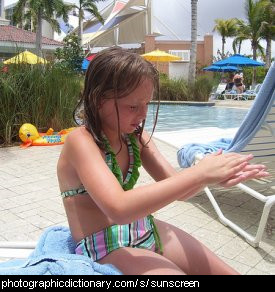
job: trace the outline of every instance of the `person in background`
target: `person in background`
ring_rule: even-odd
[[[235,89],[237,93],[238,94],[242,94],[244,91],[243,77],[242,73],[240,73],[235,74],[235,75],[233,79],[234,84],[234,88],[232,89]]]
[[[233,77],[234,79],[234,74],[230,73],[230,74],[228,78],[227,86],[226,87],[226,91],[231,91],[234,85]]]

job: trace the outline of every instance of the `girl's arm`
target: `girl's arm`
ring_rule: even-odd
[[[149,142],[146,147],[140,146],[142,147],[141,156],[142,164],[144,168],[150,175],[155,181],[160,181],[167,178],[171,177],[178,173],[165,158],[160,152],[156,146],[152,139]],[[190,190],[186,193],[184,193],[182,197],[178,198],[178,200],[186,200],[202,190],[202,187],[196,186]],[[145,144],[149,141],[150,137],[148,133],[144,129],[142,137],[143,144]]]
[[[104,213],[118,224],[125,224],[134,221],[158,210],[176,200],[184,195],[189,193],[208,184],[221,182],[241,171],[252,157],[248,155],[232,154],[218,155],[220,156],[209,155],[198,164],[185,170],[176,173],[172,176],[155,183],[133,189],[128,191],[124,191],[115,177],[106,164],[98,147],[89,133],[83,127],[71,132],[66,141],[67,153],[67,158],[72,166],[76,171],[80,180],[94,201]],[[163,176],[166,171],[163,167],[160,171],[159,179]],[[153,170],[155,173],[155,166]]]

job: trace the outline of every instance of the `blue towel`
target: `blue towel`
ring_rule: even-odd
[[[101,265],[92,261],[89,257],[74,254],[75,247],[76,245],[72,238],[70,231],[67,227],[59,226],[47,228],[41,236],[35,249],[31,254],[28,259],[16,259],[1,263],[0,266],[0,275],[121,275],[121,272],[112,265]]]
[[[232,140],[232,139],[227,138],[227,139],[223,138],[222,139],[206,144],[193,143],[184,145],[178,152],[177,156],[179,165],[183,168],[185,168],[190,167],[193,163],[195,159],[195,155],[200,153],[205,155],[209,153],[217,152],[220,149],[226,150],[230,144]]]
[[[262,125],[271,108],[271,107],[275,107],[274,103],[275,97],[275,64],[274,61],[267,74],[259,92],[252,106],[245,117],[240,127],[234,137],[231,141],[223,139],[213,142],[208,145],[204,144],[192,144],[184,145],[177,153],[178,162],[181,167],[189,167],[194,161],[195,155],[198,153],[206,154],[209,153],[214,152],[221,148],[226,152],[238,152],[242,151],[245,147],[250,142]]]
[[[268,72],[257,96],[254,101],[252,106],[248,112],[234,138],[226,151],[229,152],[240,152],[250,142],[257,132],[261,127],[272,107],[274,107],[275,93],[275,64],[274,61]]]

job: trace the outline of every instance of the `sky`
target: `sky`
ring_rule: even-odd
[[[175,39],[179,38],[185,40],[190,39],[191,29],[190,25],[191,21],[191,0],[153,0],[153,14],[156,15],[155,22],[159,29],[165,36],[161,37],[161,39]],[[214,20],[218,18],[226,19],[235,17],[245,20],[245,4],[246,0],[198,0],[198,40],[203,39],[203,36],[208,33],[213,34],[214,38],[214,55],[216,55],[217,50],[221,48],[221,38],[217,33],[212,31],[215,25]],[[247,41],[242,45],[242,49],[241,53],[250,54],[251,52],[251,46],[249,41]],[[228,39],[224,50],[233,53],[232,46],[232,39]],[[108,1],[99,2],[97,7],[102,8],[113,0],[106,0]],[[5,0],[5,5],[6,5],[16,2],[16,0]],[[273,41],[272,48],[272,56],[275,57],[275,45]],[[78,0],[67,0],[70,2],[78,3]],[[265,41],[261,44],[265,47]]]

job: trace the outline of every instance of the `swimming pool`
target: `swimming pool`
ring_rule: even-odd
[[[248,110],[249,109],[227,108],[219,107],[197,106],[175,105],[166,105],[162,104],[159,111],[158,122],[154,133],[154,137],[171,145],[177,148],[179,148],[186,144],[193,143],[207,143],[225,138],[233,138],[237,131]],[[148,115],[145,127],[151,133],[154,118],[153,117],[156,109],[156,105],[150,103],[148,111]]]
[[[176,131],[188,129],[195,129],[202,128],[215,127],[223,129],[234,128],[238,128],[245,116],[248,110],[247,109],[229,108],[218,107],[200,106],[172,105],[161,104],[160,106],[157,125],[155,131],[156,132],[163,132]],[[158,105],[150,104],[149,106],[147,118],[145,127],[149,132],[152,128],[152,126],[154,119],[154,114]]]

